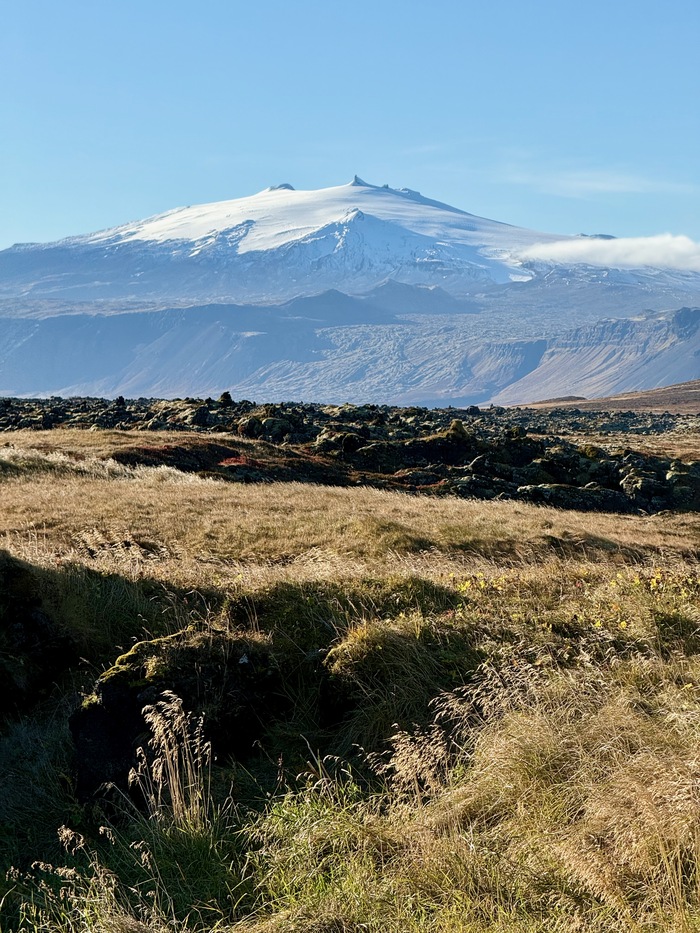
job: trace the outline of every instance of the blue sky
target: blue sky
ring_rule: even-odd
[[[283,181],[307,189],[345,183],[356,173],[371,183],[410,187],[479,215],[551,232],[608,232],[629,237],[669,232],[700,239],[700,2],[694,0],[478,0],[385,0],[342,2],[331,0],[198,0],[112,0],[26,0],[3,4],[0,27],[0,249],[15,242],[42,241],[103,228],[183,205],[239,197]]]

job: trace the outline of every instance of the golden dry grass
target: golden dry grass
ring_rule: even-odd
[[[296,483],[239,485],[203,479],[164,468],[127,468],[116,465],[112,477],[104,477],[105,463],[96,460],[94,476],[90,474],[90,463],[81,461],[82,475],[29,469],[3,479],[0,533],[19,536],[40,533],[46,547],[65,553],[85,529],[96,529],[106,536],[127,533],[161,542],[168,548],[191,557],[227,560],[286,560],[317,550],[371,559],[379,555],[435,550],[527,562],[563,548],[612,552],[670,550],[680,553],[693,549],[693,542],[699,540],[700,520],[696,514],[644,516],[579,513],[520,503],[431,498],[366,488],[335,488]]]
[[[5,479],[1,484],[0,547],[38,563],[76,562],[134,577],[145,576],[186,588],[259,586],[286,580],[346,579],[406,572],[437,579],[476,566],[543,566],[575,561],[617,564],[698,558],[700,551],[700,516],[694,514],[643,516],[577,513],[520,503],[428,498],[366,488],[331,488],[300,484],[235,485],[178,474],[167,469],[142,469],[114,478],[36,473]]]
[[[150,446],[158,447],[190,440],[202,440],[202,435],[192,432],[160,432],[126,431],[105,429],[95,430],[64,427],[59,427],[49,431],[37,431],[25,429],[8,432],[5,436],[3,445],[23,449],[33,449],[44,453],[61,452],[71,456],[88,456],[100,458],[108,457],[117,450],[137,444],[146,444]],[[226,438],[230,440],[230,435],[206,435],[218,439]]]
[[[199,444],[206,442],[226,444],[234,440],[236,445],[246,445],[255,450],[257,442],[223,433],[198,433],[187,431],[145,431],[89,430],[73,428],[59,428],[49,431],[18,430],[6,433],[4,444],[17,448],[37,450],[42,453],[60,452],[76,458],[90,457],[107,458],[117,451],[137,445],[144,445],[157,448],[180,444]],[[598,435],[593,433],[573,434],[568,439],[583,446],[593,444],[609,449],[632,449],[653,455],[676,457],[683,460],[700,460],[700,435],[696,431],[678,430],[658,434],[646,434],[630,432],[608,433]],[[3,444],[0,440],[0,451]]]
[[[433,604],[448,604],[457,582],[483,572],[489,581],[507,573],[512,605],[494,588],[480,605],[509,625],[523,597],[540,613],[558,610],[566,593],[577,603],[581,595],[570,584],[583,578],[605,582],[620,568],[695,565],[700,555],[700,516],[691,513],[643,516],[579,513],[521,503],[435,498],[364,488],[334,488],[300,484],[232,484],[180,473],[167,468],[130,468],[87,457],[78,463],[81,473],[72,473],[61,459],[58,471],[43,469],[57,454],[37,455],[27,448],[27,469],[1,480],[0,548],[46,572],[41,581],[43,595],[79,638],[86,655],[102,664],[110,661],[129,638],[178,630],[194,611],[200,618],[231,600],[244,601],[279,589],[278,610],[287,616],[299,613],[300,625],[313,624],[314,602],[343,601],[335,625],[354,625],[351,606],[355,601],[359,623],[398,586],[400,606],[429,612],[424,591],[412,595],[416,580],[443,589],[447,595],[430,597]],[[308,597],[311,610],[284,608]]]
[[[353,718],[344,723],[350,742],[396,732],[388,757],[374,760],[381,783],[375,797],[356,784],[347,770],[312,758],[294,790],[267,799],[260,815],[184,833],[167,812],[124,833],[122,875],[108,873],[98,846],[91,864],[65,883],[70,913],[51,914],[51,897],[29,917],[25,929],[119,933],[160,929],[318,933],[369,930],[385,933],[653,931],[690,933],[699,929],[700,805],[698,801],[700,721],[700,563],[700,516],[584,514],[519,503],[433,498],[362,488],[332,488],[298,484],[235,485],[161,469],[123,467],[97,460],[134,435],[73,432],[17,436],[15,468],[0,475],[0,546],[63,582],[63,603],[76,599],[76,625],[86,645],[106,626],[97,663],[115,656],[115,638],[142,637],[151,583],[173,591],[171,629],[191,623],[191,591],[245,599],[272,594],[275,600],[261,624],[311,626],[320,613],[331,643],[324,662],[333,678],[363,698]],[[407,724],[432,697],[436,719],[421,728],[394,728],[399,715]],[[162,907],[183,894],[181,866],[187,854],[189,888],[177,921]],[[240,907],[211,900],[217,877],[222,891],[246,890]],[[135,616],[135,629],[120,628],[119,613]],[[474,645],[482,662],[477,679],[469,652]],[[444,678],[457,690],[434,700]],[[134,866],[135,852],[152,861]],[[151,889],[162,900],[144,902]]]

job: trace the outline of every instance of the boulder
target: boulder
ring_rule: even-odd
[[[428,469],[407,469],[398,471],[393,475],[392,480],[403,486],[416,487],[420,487],[434,485],[442,481],[443,477],[439,471]]]
[[[452,481],[446,484],[450,491],[463,498],[474,498],[486,500],[497,499],[508,499],[513,497],[517,491],[516,484],[496,477],[479,474],[475,474]]]
[[[555,475],[555,470],[550,469],[550,462],[543,458],[537,458],[530,463],[514,471],[514,479],[521,485],[536,485],[556,483],[560,476]]]
[[[284,440],[286,436],[292,433],[293,427],[289,421],[285,418],[267,417],[262,422],[262,436],[271,441],[278,442]]]
[[[700,510],[700,461],[688,465],[675,463],[666,474],[665,479],[669,497],[673,507],[680,510],[691,510],[696,511]]]
[[[338,436],[341,452],[346,455],[353,454],[366,445],[366,441],[362,436],[357,433],[351,432],[346,432]]]
[[[633,503],[621,492],[600,487],[594,484],[584,487],[580,487],[564,484],[545,483],[541,484],[520,486],[516,492],[516,498],[529,502],[545,504],[558,508],[586,511],[615,512],[629,513],[634,511]]]
[[[237,428],[237,434],[240,436],[253,439],[260,437],[263,432],[262,422],[255,415],[242,418],[238,423]]]
[[[648,510],[657,511],[664,508],[669,502],[669,485],[654,472],[637,469],[632,469],[624,475],[619,484],[625,495],[639,507]]]
[[[215,420],[211,415],[210,411],[206,405],[200,405],[185,416],[184,422],[187,424],[194,426],[205,427],[213,424]]]

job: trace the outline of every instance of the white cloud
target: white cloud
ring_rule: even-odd
[[[604,239],[585,237],[536,244],[519,254],[521,259],[541,260],[562,263],[581,263],[618,268],[638,268],[646,266],[666,268],[678,270],[700,272],[700,244],[683,235],[673,235],[668,233],[647,237]]]

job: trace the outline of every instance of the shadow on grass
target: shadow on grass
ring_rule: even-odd
[[[80,660],[99,667],[112,661],[116,653],[128,649],[135,641],[173,632],[206,615],[211,603],[221,602],[220,594],[212,592],[194,592],[167,586],[147,576],[131,579],[117,572],[94,569],[80,562],[31,563],[0,549],[0,664],[14,661],[29,666],[22,675],[25,680],[34,663],[47,664],[45,677]]]

